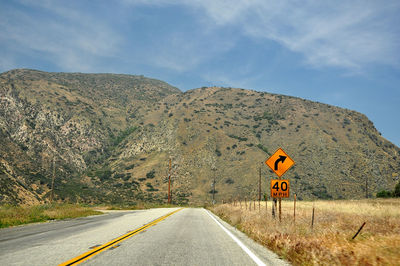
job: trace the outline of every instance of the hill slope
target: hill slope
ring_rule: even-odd
[[[4,148],[0,152],[1,202],[35,202],[48,200],[54,159],[56,163],[55,198],[62,200],[132,202],[137,200],[156,201],[166,201],[168,162],[172,157],[173,167],[173,199],[177,202],[209,202],[212,178],[216,178],[217,199],[227,199],[231,197],[256,197],[259,167],[262,167],[263,191],[274,174],[261,164],[278,148],[282,147],[297,163],[284,177],[291,180],[291,190],[301,198],[364,198],[367,179],[369,196],[375,194],[378,190],[392,188],[397,181],[400,171],[399,148],[383,138],[366,116],[356,112],[328,105],[287,96],[230,88],[202,88],[183,92],[163,82],[138,76],[106,74],[50,73],[31,70],[13,70],[0,75],[0,115],[1,143]]]

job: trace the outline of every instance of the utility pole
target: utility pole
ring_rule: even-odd
[[[170,189],[171,185],[171,157],[169,160],[169,165],[168,180],[168,202],[170,205],[171,201],[171,193]]]
[[[213,168],[213,181],[212,188],[213,186],[212,195],[212,203],[214,206],[215,202],[215,188],[216,180],[215,175],[215,171]]]
[[[259,210],[260,212],[260,208],[261,194],[261,165],[259,168],[259,184],[258,199]]]
[[[296,202],[297,196],[295,192],[294,197],[294,216],[293,214],[294,218],[294,222],[295,224],[296,216]]]
[[[51,204],[53,202],[54,188],[55,172],[55,156],[53,156],[53,173],[52,178],[51,189],[50,200]]]

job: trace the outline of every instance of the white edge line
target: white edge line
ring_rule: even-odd
[[[227,229],[216,219],[206,210],[207,214],[226,232],[243,250],[247,253],[256,264],[261,266],[261,265],[265,266],[266,264],[264,263],[250,250],[235,236]]]

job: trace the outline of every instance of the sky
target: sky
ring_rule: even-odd
[[[361,1],[353,0],[312,1],[286,0],[271,1],[267,0],[132,0],[109,1],[93,0],[52,1],[48,0],[0,0],[0,73],[16,68],[27,68],[53,72],[117,73],[142,75],[162,80],[184,91],[205,86],[219,86],[241,88],[295,96],[358,111],[368,116],[383,137],[400,147],[400,15],[400,0]]]

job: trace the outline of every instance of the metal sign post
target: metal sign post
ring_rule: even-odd
[[[282,180],[281,178],[284,173],[288,170],[295,164],[294,160],[289,157],[283,150],[284,149],[280,148],[265,162],[278,177],[278,180],[271,180],[271,197],[278,198],[279,202],[279,221],[281,221],[281,201],[282,197],[289,197],[290,193],[289,180]]]

